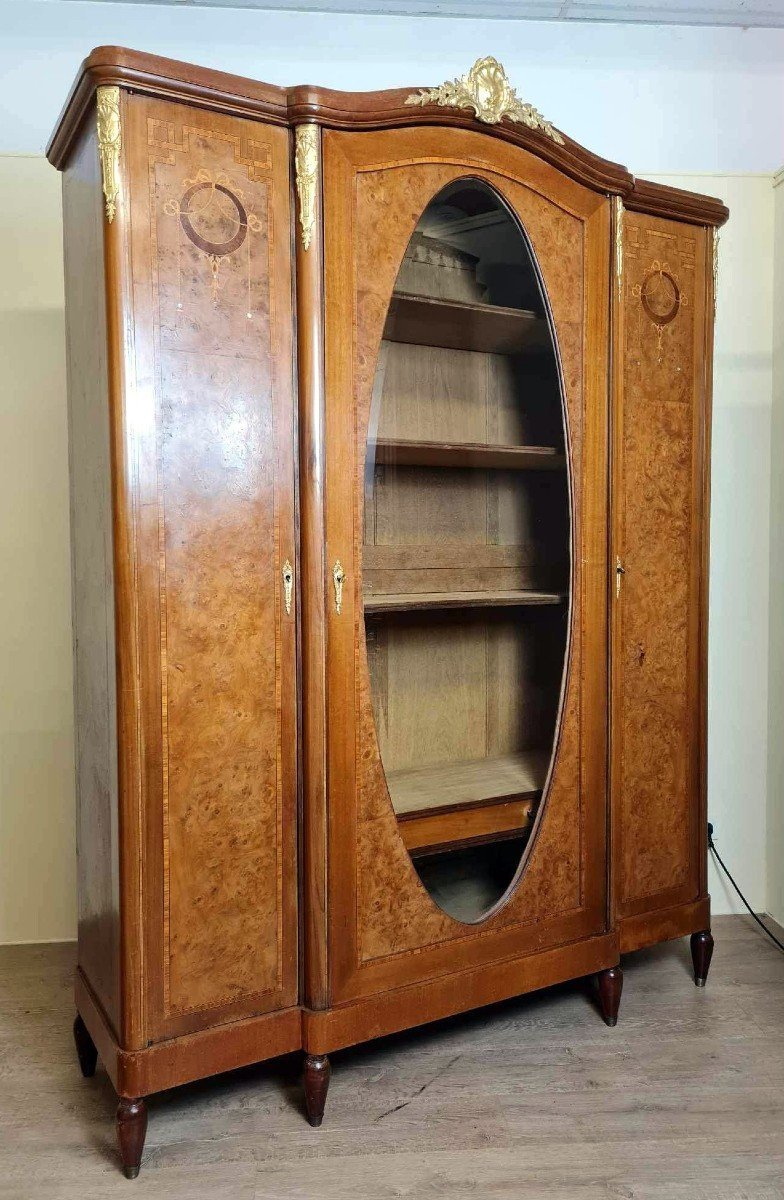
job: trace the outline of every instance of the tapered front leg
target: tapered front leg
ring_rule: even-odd
[[[73,1034],[78,1058],[83,1077],[92,1077],[95,1073],[97,1061],[97,1049],[80,1015],[76,1016],[73,1027]]]
[[[714,940],[710,930],[704,930],[691,934],[691,949],[694,971],[694,982],[697,987],[704,987],[706,982],[714,947]]]
[[[127,1178],[133,1179],[138,1176],[143,1152],[147,1128],[147,1110],[144,1098],[134,1099],[121,1097],[118,1106],[116,1120],[118,1142],[124,1173]]]
[[[598,991],[601,1014],[606,1024],[612,1027],[617,1024],[618,1015],[623,985],[623,973],[620,965],[601,971],[598,975]]]
[[[306,1055],[304,1065],[303,1080],[306,1112],[308,1121],[313,1127],[321,1126],[330,1079],[331,1070],[329,1060],[326,1055]]]

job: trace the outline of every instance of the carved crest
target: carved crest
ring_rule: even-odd
[[[405,104],[424,106],[432,104],[473,109],[478,120],[491,124],[498,124],[504,117],[545,134],[558,144],[563,144],[563,137],[555,127],[541,115],[534,106],[519,99],[511,85],[501,64],[494,57],[485,57],[477,61],[466,75],[444,83],[439,87],[414,93],[406,99]]]

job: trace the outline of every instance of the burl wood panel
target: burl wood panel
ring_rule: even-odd
[[[703,354],[706,316],[706,229],[628,212],[625,216],[622,333],[622,391],[616,402],[614,509],[615,544],[625,570],[614,612],[613,794],[615,841],[614,893],[618,916],[631,916],[694,900],[700,895],[700,798],[699,764],[701,556],[707,529],[702,513],[703,429],[706,406]]]
[[[329,605],[331,863],[330,922],[334,998],[348,998],[453,970],[458,951],[462,967],[571,940],[605,928],[604,739],[606,536],[606,363],[609,244],[609,205],[522,151],[512,151],[471,132],[422,129],[365,135],[324,134],[326,253],[327,432],[327,534],[329,563],[339,556],[348,574],[341,615]],[[362,610],[363,481],[369,412],[380,342],[394,281],[413,230],[429,200],[451,180],[469,174],[488,180],[520,215],[543,270],[562,358],[567,410],[574,547],[569,666],[555,766],[538,831],[520,883],[497,912],[479,926],[464,926],[439,910],[421,885],[398,830],[381,765],[371,701]],[[345,397],[354,396],[355,413]]]
[[[120,967],[117,739],[113,558],[106,305],[104,278],[103,203],[95,129],[93,124],[86,125],[63,174],[63,201],[68,388],[75,724],[76,732],[78,881],[78,961],[116,1032],[120,1029],[119,971]]]
[[[130,105],[136,371],[140,400],[135,448],[140,462],[138,536],[143,718],[148,749],[146,783],[149,1022],[155,1033],[186,1032],[214,1022],[292,1003],[296,1000],[295,730],[295,611],[284,611],[283,561],[294,561],[291,259],[287,131],[142,98]]]

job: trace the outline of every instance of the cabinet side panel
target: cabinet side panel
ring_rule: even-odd
[[[295,563],[293,455],[293,344],[288,131],[196,109],[133,96],[129,108],[127,144],[131,194],[138,494],[137,542],[145,772],[147,965],[145,975],[149,1035],[157,1039],[290,1004],[296,1001],[296,605],[285,603],[284,562]]]
[[[116,1031],[119,1027],[119,892],[116,697],[110,445],[103,231],[103,199],[94,125],[90,124],[81,136],[63,176],[63,201],[68,385],[75,713],[76,723],[79,964]]]
[[[614,515],[615,550],[625,570],[614,603],[613,777],[615,900],[618,917],[633,917],[696,900],[701,892],[700,665],[702,554],[707,531],[703,517],[702,481],[706,406],[704,360],[706,309],[706,231],[702,228],[628,212],[624,219],[624,267],[619,401],[616,405]]]

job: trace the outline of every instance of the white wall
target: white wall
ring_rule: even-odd
[[[770,465],[771,473],[770,512],[770,587],[769,632],[770,647],[768,687],[769,691],[768,736],[767,861],[768,888],[767,909],[779,924],[784,924],[784,455],[781,450],[784,446],[784,171],[776,176],[774,195],[775,223],[774,272],[773,389]]]
[[[765,908],[765,822],[767,742],[768,577],[773,195],[770,174],[784,157],[784,36],[782,32],[372,18],[129,5],[0,1],[0,150],[40,153],[80,59],[97,43],[125,44],[282,83],[308,80],[349,88],[433,84],[464,69],[481,53],[497,53],[525,97],[581,142],[639,172],[691,172],[665,181],[723,196],[733,211],[722,240],[715,388],[710,667],[710,810],[718,841],[756,908]],[[42,159],[0,158],[0,443],[0,544],[4,566],[0,596],[0,656],[4,686],[0,695],[0,942],[69,937],[75,928],[65,409],[59,180]],[[733,902],[712,879],[715,912],[729,911]]]
[[[599,154],[625,163],[633,170],[696,172],[774,172],[784,160],[784,30],[600,25],[581,23],[482,21],[412,17],[381,17],[198,7],[19,0],[0,0],[0,151],[41,152],[80,61],[96,44],[121,44],[282,84],[312,82],[350,90],[437,83],[463,71],[482,53],[499,56],[524,98],[532,100],[550,120]]]

